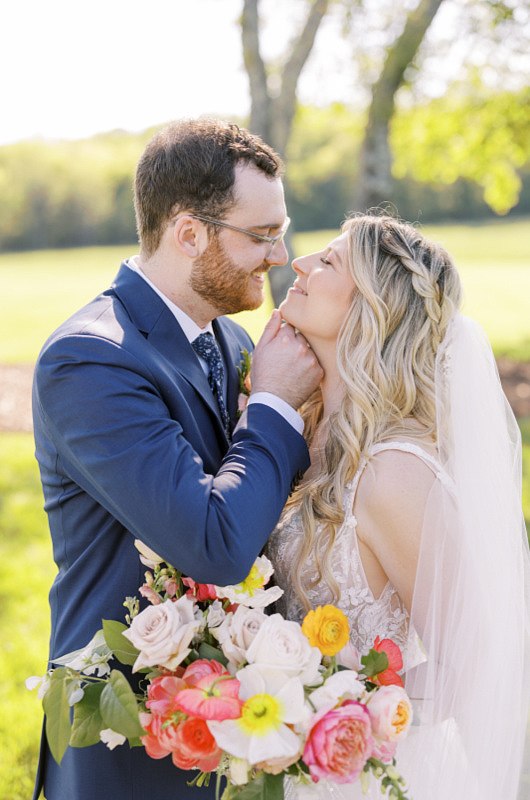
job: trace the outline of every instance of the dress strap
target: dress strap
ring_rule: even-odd
[[[411,442],[395,441],[390,441],[374,444],[370,450],[370,455],[375,455],[380,452],[387,450],[397,450],[413,454],[420,458],[426,465],[430,467],[437,477],[447,477],[443,467],[437,459],[420,446]]]

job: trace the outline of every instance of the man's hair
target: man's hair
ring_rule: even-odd
[[[149,256],[158,248],[165,225],[180,210],[218,218],[226,214],[234,203],[235,165],[240,162],[251,164],[272,179],[282,174],[283,165],[279,156],[256,135],[237,125],[210,119],[178,121],[167,126],[151,139],[138,163],[135,180],[135,209],[138,235],[143,252]]]

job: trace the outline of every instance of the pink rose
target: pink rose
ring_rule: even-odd
[[[381,740],[374,736],[374,748],[372,756],[386,764],[392,763],[397,747],[397,742],[389,742]]]
[[[412,708],[409,697],[403,688],[393,685],[387,685],[377,689],[367,702],[367,706],[371,721],[374,734],[379,740],[390,742],[396,742],[405,737],[412,722]]]
[[[373,750],[373,741],[370,718],[365,706],[355,701],[345,701],[340,707],[317,714],[308,735],[302,758],[309,768],[312,779],[317,782],[321,779],[328,779],[337,783],[350,783],[356,780],[362,771],[367,760],[371,757]]]

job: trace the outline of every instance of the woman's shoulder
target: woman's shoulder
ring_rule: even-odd
[[[371,519],[385,526],[390,522],[400,524],[406,520],[423,516],[426,500],[437,477],[435,450],[409,441],[403,441],[374,446],[367,459],[367,463],[359,482],[356,495],[356,515],[363,508]]]

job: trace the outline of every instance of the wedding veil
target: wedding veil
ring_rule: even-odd
[[[424,649],[425,661],[406,675],[406,687],[415,707],[415,725],[398,758],[398,766],[408,779],[411,800],[522,800],[530,797],[529,751],[524,756],[530,684],[530,556],[521,505],[521,442],[519,428],[504,395],[490,345],[478,324],[456,313],[437,352],[435,378],[439,456],[443,471],[439,474],[427,501],[411,616],[411,636],[417,633]]]

